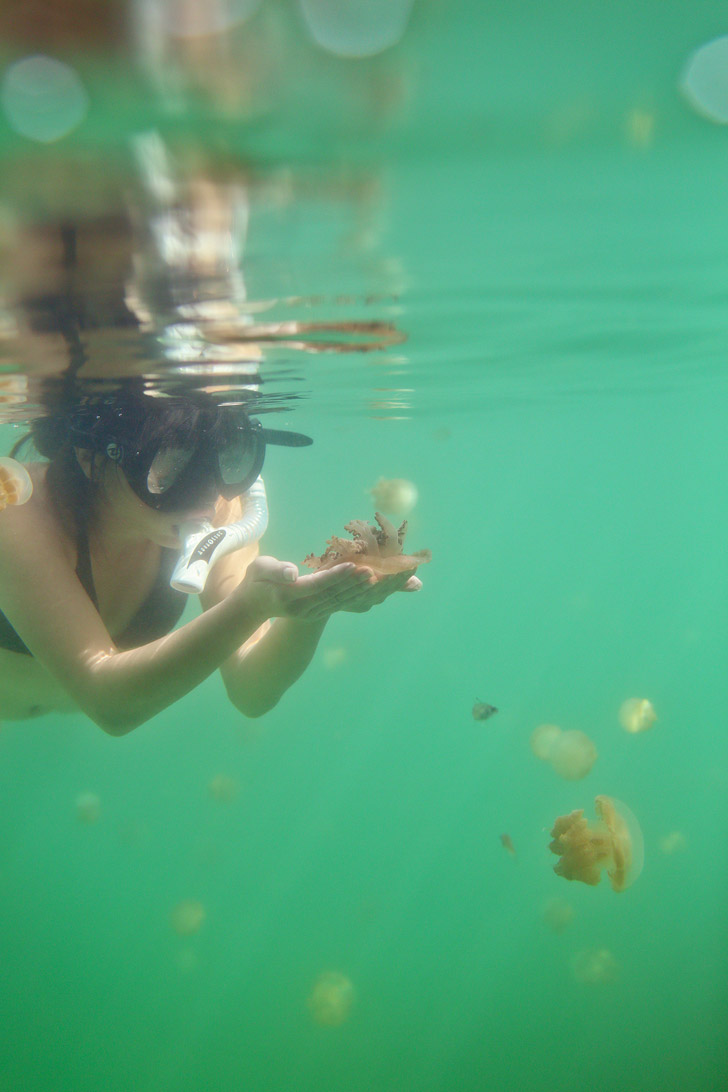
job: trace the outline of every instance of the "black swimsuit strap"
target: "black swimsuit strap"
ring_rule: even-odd
[[[76,574],[94,605],[98,610],[98,601],[93,576],[87,527],[79,523],[77,530],[77,555]]]

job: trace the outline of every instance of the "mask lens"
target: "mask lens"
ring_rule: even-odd
[[[237,435],[219,449],[218,454],[218,462],[220,477],[225,485],[235,485],[246,481],[255,467],[258,454],[259,445],[256,441],[256,437],[250,428],[242,428],[237,431]]]
[[[190,462],[195,452],[195,447],[183,447],[171,446],[161,448],[155,456],[148,471],[146,484],[148,492],[153,495],[160,495],[165,493],[173,487]]]

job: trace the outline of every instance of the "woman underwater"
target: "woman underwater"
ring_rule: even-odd
[[[34,448],[48,461],[27,464],[35,488],[27,504],[4,509],[0,520],[0,719],[25,719],[55,711],[81,710],[107,733],[125,735],[179,699],[219,668],[231,703],[245,716],[258,717],[271,709],[308,666],[329,617],[336,611],[365,612],[397,591],[417,591],[422,583],[409,571],[379,579],[348,564],[301,576],[295,565],[258,554],[257,542],[224,557],[212,568],[200,599],[203,613],[174,630],[188,597],[170,587],[170,575],[180,552],[180,523],[190,519],[208,519],[217,526],[235,522],[244,511],[245,495],[260,473],[267,443],[297,444],[305,438],[261,428],[240,406],[218,405],[210,395],[152,398],[132,379],[112,395],[62,398],[30,426]]]

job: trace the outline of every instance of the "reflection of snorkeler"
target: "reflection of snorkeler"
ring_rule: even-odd
[[[219,667],[230,699],[244,715],[256,717],[270,710],[309,664],[328,617],[337,610],[365,612],[397,590],[416,591],[422,584],[411,572],[372,582],[371,574],[346,564],[300,577],[294,564],[259,556],[256,543],[225,557],[213,568],[200,599],[204,613],[172,632],[187,599],[168,584],[180,547],[179,525],[186,520],[208,518],[218,526],[241,518],[247,491],[260,474],[266,443],[301,443],[301,437],[263,429],[238,406],[218,406],[209,396],[150,398],[132,380],[114,395],[62,401],[31,426],[35,447],[49,462],[29,465],[35,491],[27,505],[6,509],[0,522],[0,653],[0,718],[21,719],[55,710],[79,708],[111,735],[124,735],[186,694]]]

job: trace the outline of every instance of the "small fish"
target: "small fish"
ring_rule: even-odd
[[[500,835],[500,839],[502,844],[504,848],[511,856],[515,857],[516,853],[512,840],[509,834],[505,833]]]
[[[472,709],[472,715],[474,720],[483,722],[498,712],[498,708],[484,702],[476,701]]]

